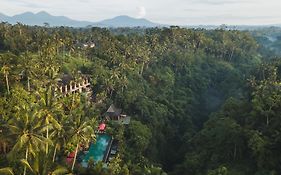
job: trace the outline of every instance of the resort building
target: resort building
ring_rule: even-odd
[[[122,113],[122,109],[116,108],[112,103],[108,109],[105,114],[105,119],[109,121],[112,120],[110,121],[115,121],[121,124],[129,124],[130,122],[130,117],[126,115],[122,114],[120,113]]]
[[[74,82],[72,77],[68,75],[64,75],[61,81],[59,81],[59,86],[58,91],[65,96],[70,94],[79,93],[85,93],[89,96],[91,96],[91,86],[89,77],[85,76],[81,77],[81,79]]]

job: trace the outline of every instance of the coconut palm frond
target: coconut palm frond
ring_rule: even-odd
[[[0,174],[7,175],[14,175],[14,173],[12,169],[12,168],[7,167],[5,168],[0,168]]]

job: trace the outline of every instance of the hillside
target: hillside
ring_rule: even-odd
[[[62,27],[57,28],[28,26],[20,24],[12,25],[1,22],[0,32],[0,174],[17,174],[36,175],[41,174],[120,175],[281,175],[280,161],[281,133],[281,60],[276,51],[281,46],[279,30],[250,32],[224,29],[207,30],[203,29],[188,29],[179,27],[142,29],[140,34],[138,29],[122,28],[123,34],[104,28],[87,28],[81,29]],[[274,43],[268,42],[266,36],[274,37]]]

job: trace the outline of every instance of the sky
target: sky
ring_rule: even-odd
[[[121,15],[126,15],[137,18],[145,18],[154,22],[162,24],[177,25],[219,25],[223,24],[232,25],[253,25],[276,24],[281,24],[281,0],[0,0],[0,13],[2,13],[10,16],[28,11],[33,12],[45,11],[56,16],[65,16],[77,20],[82,20],[94,22],[110,18]]]

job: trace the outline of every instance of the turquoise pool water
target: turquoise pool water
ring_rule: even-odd
[[[89,152],[85,155],[82,161],[82,165],[83,167],[87,167],[87,166],[89,159],[93,158],[95,162],[102,161],[103,161],[104,157],[105,156],[108,145],[112,137],[106,134],[99,134],[98,136],[97,134],[96,142],[91,144],[89,148]]]

